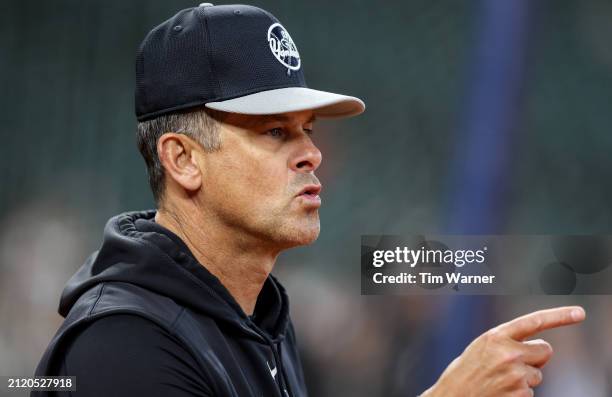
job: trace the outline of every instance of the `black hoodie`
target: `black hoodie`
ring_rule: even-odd
[[[50,343],[36,370],[36,376],[77,375],[75,396],[98,395],[84,392],[100,381],[100,390],[112,390],[114,395],[152,394],[169,395],[169,390],[176,390],[175,396],[197,395],[255,397],[303,397],[306,392],[285,290],[273,276],[268,277],[259,295],[253,316],[247,316],[219,280],[198,262],[178,236],[154,222],[155,210],[122,214],[110,219],[105,228],[103,244],[70,279],[61,295],[59,313],[66,319]],[[113,370],[122,375],[109,378],[102,369],[109,365],[122,366]],[[33,392],[32,396],[52,395],[52,393]],[[130,385],[126,385],[126,379],[134,379]]]

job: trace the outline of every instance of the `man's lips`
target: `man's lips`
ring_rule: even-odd
[[[298,196],[305,195],[309,195],[318,196],[322,189],[322,186],[319,184],[311,184],[303,187],[297,195]]]
[[[318,184],[305,185],[296,196],[303,199],[304,203],[309,205],[316,206],[320,206],[321,202],[321,199],[319,195],[322,189],[322,186]]]

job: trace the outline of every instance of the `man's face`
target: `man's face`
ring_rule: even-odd
[[[318,237],[320,229],[318,210],[321,204],[319,196],[320,184],[314,173],[321,163],[321,153],[311,139],[314,117],[311,110],[270,116],[249,116],[229,113],[220,126],[221,150],[201,155],[201,169],[203,176],[203,184],[199,199],[209,216],[214,216],[219,224],[236,231],[236,238],[243,236],[255,237],[265,243],[281,249],[311,243]]]

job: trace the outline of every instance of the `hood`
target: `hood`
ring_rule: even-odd
[[[99,283],[110,281],[115,281],[131,283],[168,297],[181,305],[208,316],[251,337],[262,339],[262,332],[267,338],[278,340],[283,338],[289,321],[288,297],[284,289],[271,274],[265,282],[256,304],[253,320],[247,316],[229,292],[214,275],[198,262],[184,243],[172,232],[154,222],[155,210],[123,213],[112,218],[105,225],[103,242],[101,248],[92,254],[67,283],[60,299],[59,312],[64,318],[82,294]]]

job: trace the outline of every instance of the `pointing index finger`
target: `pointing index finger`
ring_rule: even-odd
[[[502,333],[517,341],[521,341],[542,331],[553,328],[575,324],[583,321],[586,315],[584,309],[579,306],[568,306],[538,311],[522,316],[503,324],[497,328]]]

